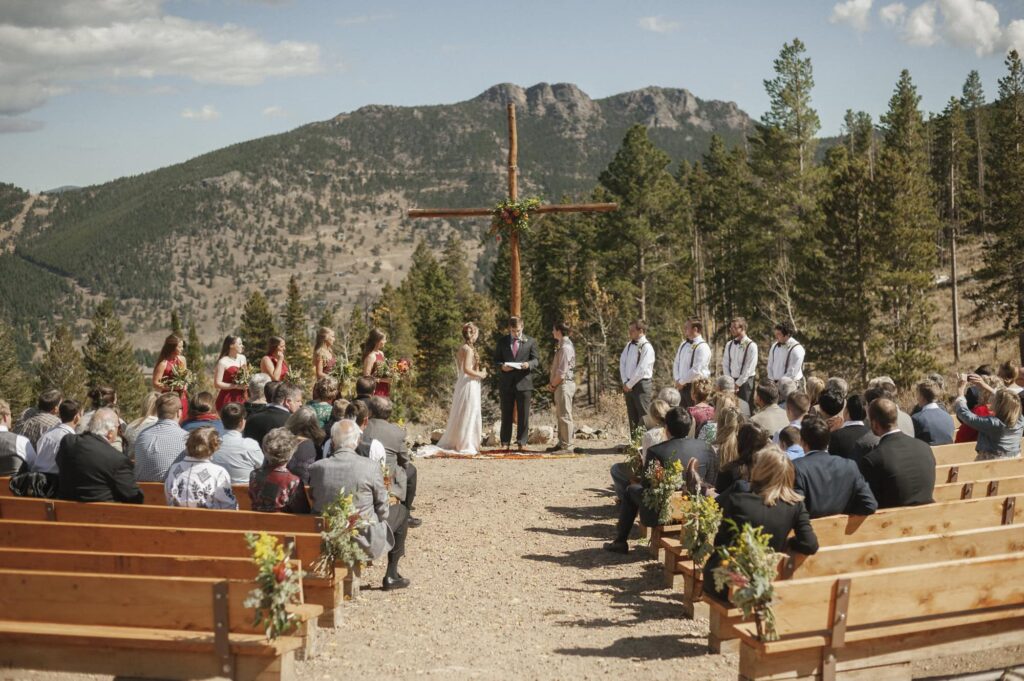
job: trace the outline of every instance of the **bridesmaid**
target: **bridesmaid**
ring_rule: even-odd
[[[247,360],[244,354],[241,354],[244,349],[242,337],[229,335],[224,340],[215,368],[215,376],[214,385],[219,391],[216,400],[216,409],[218,413],[228,403],[245,403],[247,396],[247,386],[236,382],[237,375],[241,368],[247,365]]]
[[[335,332],[331,329],[322,326],[317,333],[314,348],[314,357],[316,380],[319,380],[331,374],[335,368],[337,361],[336,357],[333,352],[333,345],[335,341]]]
[[[153,370],[151,383],[154,389],[163,393],[173,390],[162,381],[166,378],[170,378],[175,366],[180,366],[182,370],[187,369],[187,363],[183,355],[184,347],[184,340],[173,334],[166,337],[165,342],[160,352],[157,363]],[[175,391],[179,393],[182,406],[182,412],[181,419],[184,420],[188,415],[188,399],[186,391],[177,387]]]
[[[289,371],[285,356],[286,343],[284,339],[278,336],[273,336],[268,339],[268,345],[266,353],[261,362],[261,371],[269,375],[272,381],[285,381]]]
[[[385,360],[383,349],[387,339],[385,333],[378,328],[372,328],[362,348],[363,375],[369,377],[375,377],[374,371],[377,363]],[[390,397],[390,380],[386,378],[377,378],[376,387],[373,394],[379,396]]]

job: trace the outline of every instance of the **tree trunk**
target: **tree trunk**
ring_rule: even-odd
[[[641,245],[637,245],[637,258],[638,276],[639,294],[638,299],[639,307],[639,319],[647,321],[646,308],[646,267],[645,254]]]
[[[953,325],[953,339],[954,361],[958,369],[961,358],[961,349],[958,294],[958,274],[957,251],[957,237],[956,228],[954,225],[951,229],[950,250],[951,264],[952,319]]]

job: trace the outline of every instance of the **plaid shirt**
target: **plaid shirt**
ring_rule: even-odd
[[[180,427],[175,420],[165,419],[144,430],[137,437],[134,448],[135,464],[134,472],[136,481],[164,482],[171,465],[183,454],[188,433]]]
[[[17,434],[25,436],[35,448],[38,441],[43,434],[60,424],[59,417],[51,413],[38,413],[16,425],[13,431]]]

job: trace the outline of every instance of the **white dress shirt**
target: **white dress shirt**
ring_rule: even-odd
[[[641,335],[636,342],[632,341],[626,345],[620,357],[620,382],[632,389],[640,381],[652,378],[655,361],[655,350],[645,335]]]
[[[75,434],[75,430],[68,423],[62,423],[44,433],[37,442],[35,456],[27,461],[32,472],[58,474],[59,470],[56,461],[56,457],[60,444],[65,436]]]
[[[768,380],[777,381],[784,377],[789,377],[796,381],[803,380],[802,368],[805,356],[805,348],[791,336],[785,343],[773,343],[769,352],[768,363]]]
[[[723,374],[733,378],[737,387],[747,383],[751,378],[755,376],[758,359],[758,345],[745,335],[738,341],[734,339],[728,342],[723,352],[722,366]]]
[[[688,384],[700,376],[710,377],[710,368],[711,348],[700,334],[691,340],[686,339],[678,347],[673,366],[673,377],[676,383],[684,385]]]

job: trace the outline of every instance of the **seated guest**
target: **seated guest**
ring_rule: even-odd
[[[913,437],[914,435],[914,429],[911,416],[900,408],[897,401],[898,395],[898,389],[893,379],[888,376],[880,376],[870,379],[868,384],[868,388],[881,388],[886,391],[886,398],[897,404],[898,416],[897,425],[902,432],[907,435]],[[867,404],[870,405],[871,401],[866,400]]]
[[[831,434],[827,424],[821,416],[812,412],[803,419],[799,433],[806,455],[794,461],[795,475],[794,490],[803,496],[806,507],[811,518],[840,514],[859,515],[871,515],[877,510],[878,504],[868,484],[860,472],[856,463],[848,459],[832,455],[827,451]]]
[[[679,390],[671,386],[660,389],[657,398],[665,402],[671,408],[679,406],[681,402],[681,396]]]
[[[809,399],[811,408],[815,407],[818,403],[820,397],[824,391],[826,386],[825,381],[819,377],[815,376],[810,376],[805,379],[805,391]]]
[[[799,429],[801,423],[804,416],[809,412],[811,404],[809,398],[806,393],[799,392],[795,392],[790,394],[786,401],[786,413],[788,421],[787,425]],[[774,440],[778,443],[778,433]]]
[[[387,465],[391,472],[392,492],[409,511],[408,526],[412,528],[420,527],[422,521],[412,516],[413,507],[417,485],[417,471],[410,458],[405,444],[406,432],[404,428],[390,422],[393,407],[390,400],[382,396],[373,396],[366,402],[371,416],[363,432],[363,436],[381,441],[386,451]]]
[[[312,390],[312,400],[306,405],[310,407],[316,412],[318,419],[321,430],[326,427],[331,418],[332,412],[332,404],[338,395],[338,383],[336,379],[330,376],[324,376],[316,381]]]
[[[211,461],[225,469],[230,476],[232,484],[248,484],[253,471],[262,466],[264,459],[264,454],[256,441],[242,435],[246,422],[244,406],[238,403],[226,403],[220,413],[224,429],[219,448],[214,452]]]
[[[157,423],[143,431],[137,437],[134,448],[135,468],[135,479],[140,482],[163,482],[171,465],[184,453],[188,433],[179,426],[182,407],[180,396],[174,391],[161,394],[157,401]]]
[[[189,415],[181,427],[189,433],[201,427],[213,427],[219,436],[223,434],[223,425],[215,406],[216,399],[212,393],[204,391],[194,396],[189,404]]]
[[[354,400],[368,402],[373,396],[377,386],[377,380],[371,376],[362,376],[356,380],[355,386],[356,394]]]
[[[939,387],[929,379],[919,383],[916,387],[919,411],[911,416],[914,427],[914,436],[932,446],[951,444],[953,440],[955,426],[952,417],[938,402],[941,397]]]
[[[332,402],[332,409],[330,418],[327,425],[324,430],[328,436],[324,443],[325,449],[322,451],[329,456],[330,450],[328,446],[330,442],[329,434],[334,424],[346,417],[346,413],[350,404],[349,400],[340,398]],[[365,402],[361,403],[366,406]]]
[[[60,390],[48,389],[39,394],[34,415],[19,422],[12,432],[26,437],[34,448],[43,433],[60,424],[57,412],[63,396]]]
[[[843,411],[845,406],[846,392],[833,387],[826,386],[825,390],[820,394],[816,403],[812,410],[820,414],[825,420],[828,425],[830,430],[834,431],[840,428],[844,422]]]
[[[715,396],[714,407],[716,416],[714,420],[706,422],[697,435],[697,438],[714,445],[717,436],[718,424],[718,414],[727,409],[735,409],[739,414],[740,405],[746,406],[746,403],[738,399],[735,393],[719,393]]]
[[[711,381],[705,377],[699,376],[689,384],[691,406],[687,407],[693,423],[692,437],[696,438],[705,424],[714,420],[715,412],[714,407],[707,401],[711,394]]]
[[[864,400],[859,394],[849,394],[846,399],[843,412],[843,423],[830,434],[829,451],[832,455],[843,457],[858,463],[861,456],[875,446],[879,440],[865,423],[867,416]]]
[[[793,464],[783,452],[772,444],[755,453],[749,486],[735,485],[720,495],[717,500],[722,509],[723,521],[714,540],[715,549],[730,546],[735,541],[737,531],[745,524],[761,528],[770,538],[769,542],[771,549],[777,552],[789,551],[806,555],[815,555],[819,547],[803,497],[793,489],[795,474]],[[715,592],[713,570],[721,564],[721,555],[715,550],[704,569],[704,591],[724,600],[728,594]],[[724,521],[732,520],[735,525]]]
[[[118,397],[115,389],[109,386],[98,386],[93,388],[87,393],[91,403],[91,409],[86,411],[83,415],[76,432],[81,435],[88,430],[88,423],[95,411],[100,408],[113,408],[116,410]],[[114,446],[120,450],[123,446],[119,437],[118,441]]]
[[[716,405],[715,441],[711,444],[717,458],[713,468],[719,472],[723,467],[731,465],[739,458],[738,441],[739,432],[743,424],[743,418],[737,408],[732,406],[719,409]],[[733,397],[733,402],[738,401]],[[709,426],[705,426],[705,432]]]
[[[844,400],[849,394],[849,385],[847,381],[840,377],[830,377],[826,382],[825,390],[831,391],[841,396]]]
[[[248,384],[247,396],[248,398],[244,405],[247,419],[267,408],[269,400],[267,386],[273,382],[268,374],[260,372],[253,375]]]
[[[972,375],[968,377],[959,377],[958,386],[958,396],[954,403],[955,412],[961,423],[971,426],[978,432],[976,450],[979,460],[1019,457],[1021,450],[1021,438],[1024,431],[1024,419],[1021,415],[1021,403],[1016,394],[1004,387],[994,391],[980,376]],[[981,389],[983,395],[987,394],[989,409],[993,415],[985,417],[978,416],[968,411],[964,395],[966,385],[968,381]]]
[[[751,418],[752,422],[757,424],[766,430],[772,436],[790,423],[785,410],[778,405],[779,395],[778,389],[774,383],[762,383],[755,388],[754,401],[756,412]]]
[[[220,437],[212,426],[205,426],[192,431],[186,440],[186,457],[169,468],[165,483],[165,498],[169,506],[195,508],[237,510],[238,505],[232,489],[230,476],[226,470],[210,460],[212,455],[220,445]]]
[[[361,438],[356,450],[359,455],[364,456],[379,464],[386,464],[387,453],[381,441],[362,435],[369,421],[369,411],[365,403],[357,401],[350,403],[345,415],[345,419],[352,421],[360,428]]]
[[[270,403],[264,410],[248,418],[246,424],[243,435],[260,443],[267,432],[274,428],[283,427],[292,413],[302,406],[302,389],[294,384],[278,383],[271,394]],[[268,389],[273,383],[268,383]]]
[[[1021,386],[1017,385],[1017,380],[1020,367],[1017,362],[1011,359],[1001,364],[997,370],[996,374],[1003,382],[1005,388],[1015,395],[1020,394],[1022,390]]]
[[[660,399],[656,399],[651,402],[644,420],[644,424],[648,429],[643,436],[641,444],[641,466],[645,468],[647,453],[651,446],[667,440],[667,433],[665,429],[665,416],[670,409],[669,404]],[[628,465],[624,462],[617,462],[611,466],[611,474],[614,492],[617,498],[621,500],[631,480],[631,472]]]
[[[982,417],[994,416],[988,404],[989,396],[987,392],[983,393],[981,388],[969,383],[964,394],[966,405],[973,414]],[[968,442],[977,442],[979,432],[969,425],[961,421],[955,435],[955,443]],[[995,391],[1002,387],[1002,380],[992,374],[977,374],[979,379]]]
[[[688,410],[680,406],[667,411],[665,420],[670,439],[648,449],[647,466],[656,462],[666,468],[678,460],[685,471],[691,459],[696,459],[699,476],[710,484],[714,484],[717,472],[715,468],[715,453],[705,442],[687,437],[693,424]],[[658,525],[657,511],[648,508],[642,504],[643,491],[650,485],[645,475],[640,483],[630,484],[623,495],[615,540],[604,545],[605,550],[617,553],[629,553],[627,540],[639,513],[641,522],[648,526]]]
[[[931,449],[927,444],[904,433],[897,425],[898,409],[895,403],[885,398],[879,398],[870,403],[868,412],[872,430],[879,439],[878,445],[860,458],[859,465],[861,472],[871,488],[880,508],[918,505],[932,503],[935,480],[935,459]]]
[[[288,465],[289,471],[298,476],[308,486],[308,468],[317,459],[326,434],[319,428],[319,420],[314,410],[307,406],[301,406],[286,420],[285,427],[298,438],[299,443]]]
[[[35,449],[27,437],[10,432],[12,413],[8,402],[0,399],[0,476],[11,476],[16,474],[28,460],[34,459],[36,455]]]
[[[61,442],[68,435],[74,435],[77,426],[81,418],[81,408],[78,402],[72,399],[62,400],[58,408],[58,412],[61,423],[43,434],[37,443],[35,457],[27,461],[30,471],[52,476],[51,483],[56,484],[59,471],[56,460],[57,453]]]
[[[785,451],[788,457],[792,460],[799,459],[805,455],[805,451],[801,444],[801,433],[800,428],[790,425],[779,432],[778,437],[780,447]]]
[[[735,381],[731,376],[724,375],[716,378],[714,387],[715,391],[718,395],[726,394],[736,397],[740,414],[745,418],[751,417],[750,409],[750,405],[744,400],[739,399],[738,396]],[[717,411],[718,406],[716,397],[714,403]]]
[[[87,432],[81,435],[74,435],[63,438],[58,449],[56,460],[59,471],[58,494],[60,499],[83,502],[103,502],[144,503],[144,495],[135,482],[131,460],[112,446],[119,439],[120,419],[114,409],[100,408],[94,412]],[[175,393],[168,393],[174,399],[180,412],[180,400]]]
[[[763,427],[756,423],[749,422],[740,426],[737,436],[737,454],[736,459],[728,462],[723,461],[714,485],[717,492],[721,493],[735,483],[740,482],[745,483],[749,481],[752,467],[754,454],[767,446],[771,443],[771,436]]]
[[[265,512],[280,512],[302,514],[311,512],[304,485],[301,480],[286,468],[298,444],[298,440],[286,427],[272,429],[264,438],[265,457],[262,465],[251,473],[249,483],[249,494],[253,511]]]
[[[361,531],[357,540],[370,559],[376,561],[388,554],[387,569],[383,582],[384,590],[408,587],[410,582],[398,572],[399,560],[404,554],[408,515],[406,507],[399,503],[391,503],[380,466],[355,452],[360,439],[360,430],[353,421],[342,420],[332,428],[331,439],[336,444],[332,456],[317,461],[310,466],[310,491],[314,513],[321,513],[326,506],[337,499],[340,493],[352,494],[356,511],[370,524]]]
[[[800,390],[798,383],[793,379],[789,377],[782,377],[777,381],[778,389],[778,404],[780,408],[785,409],[787,400],[790,395]]]
[[[156,414],[156,403],[161,393],[156,391],[149,391],[143,401],[142,408],[140,417],[127,424],[124,433],[123,438],[125,445],[125,451],[132,453],[134,450],[134,445],[139,433],[157,422],[158,418]]]

